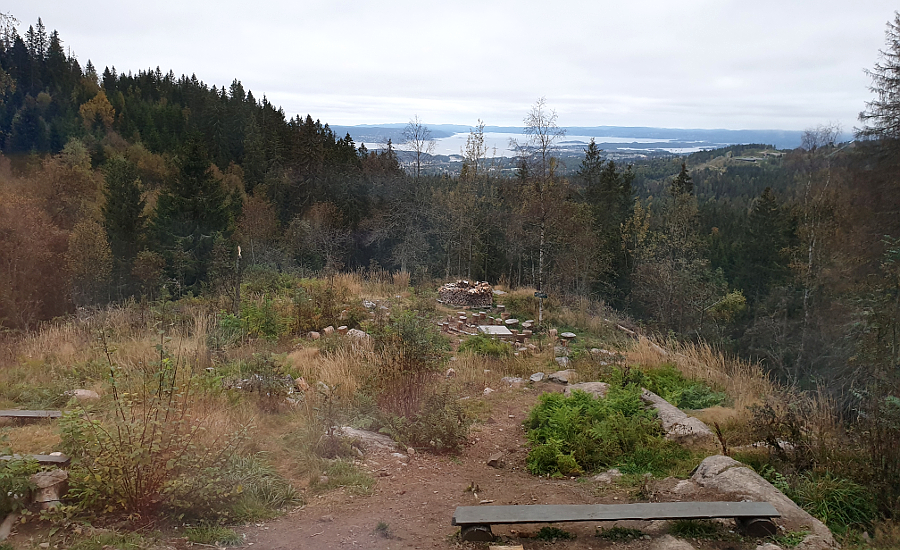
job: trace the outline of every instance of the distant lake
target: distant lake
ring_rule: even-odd
[[[663,145],[671,141],[670,139],[574,135],[567,135],[557,142],[558,147],[569,150],[581,150],[587,147],[592,138],[599,144],[603,143],[616,144],[646,144]],[[510,147],[510,139],[514,139],[522,143],[526,142],[527,138],[524,134],[493,132],[484,132],[484,139],[488,157],[497,156],[513,157],[516,153]],[[450,137],[436,139],[435,154],[444,155],[459,155],[464,151],[469,133],[459,133]],[[645,150],[658,150],[666,147],[649,147]],[[644,150],[644,148],[634,148],[634,150]],[[493,152],[496,147],[496,156]]]

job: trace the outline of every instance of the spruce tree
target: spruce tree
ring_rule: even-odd
[[[179,170],[159,197],[153,220],[153,234],[172,274],[183,291],[194,288],[205,279],[214,243],[219,236],[230,237],[233,224],[233,205],[221,182],[215,179],[210,172],[211,165],[208,154],[198,133],[189,137],[178,159]]]
[[[142,195],[141,184],[137,169],[134,164],[121,157],[115,157],[106,162],[104,169],[106,186],[104,190],[105,202],[102,209],[103,222],[115,262],[115,270],[117,275],[130,273],[131,264],[142,245],[146,220],[144,215],[145,201]]]

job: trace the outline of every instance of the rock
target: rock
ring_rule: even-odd
[[[494,295],[500,296],[508,294],[506,292],[498,289],[495,289],[492,291]]]
[[[758,545],[755,550],[782,550],[782,548],[772,543],[765,543],[767,544]]]
[[[318,340],[321,338],[321,334],[316,331],[312,331],[308,333],[308,335],[309,339],[314,340]]]
[[[685,445],[704,447],[711,447],[715,445],[716,439],[711,430],[700,420],[689,416],[679,409],[649,390],[643,389],[641,399],[656,409],[666,435],[666,438]]]
[[[96,391],[85,389],[75,389],[70,391],[66,393],[80,402],[95,401],[100,399],[100,395]]]
[[[373,302],[369,300],[364,299],[362,302],[363,306],[367,309],[373,309],[376,307],[376,303]]]
[[[501,383],[506,385],[512,388],[521,388],[525,384],[525,380],[519,377],[510,377],[508,376],[501,379]]]
[[[385,435],[363,430],[356,429],[351,427],[341,427],[339,430],[341,436],[348,438],[357,440],[365,450],[373,450],[377,449],[394,451],[396,448],[396,443],[389,437]]]
[[[447,378],[451,378],[456,376],[456,370],[452,368],[448,368],[446,372],[445,373],[445,377]]]
[[[411,457],[416,455],[416,452],[414,448],[410,447],[409,446],[406,450],[407,455]]]
[[[558,329],[549,329],[548,331],[548,335],[551,340],[553,340],[557,337],[558,333]]]
[[[304,393],[309,390],[310,387],[303,377],[297,377],[294,381],[295,388],[299,391]]]
[[[502,458],[502,453],[497,453],[490,456],[489,459],[486,463],[489,466],[495,468],[502,468],[504,465]]]
[[[568,384],[566,383],[573,382],[577,378],[577,374],[574,370],[570,369],[566,369],[555,372],[549,375],[548,379],[551,381],[563,384]]]
[[[486,396],[496,391],[489,387],[486,387],[483,391],[483,395]]]
[[[0,541],[4,541],[10,534],[13,526],[18,518],[18,514],[14,512],[9,513],[0,525]]]
[[[68,476],[67,470],[55,469],[48,471],[38,472],[32,475],[30,479],[37,489],[34,494],[33,501],[41,504],[44,509],[50,508],[59,505],[62,495],[65,493]]]
[[[341,335],[346,335],[348,332],[348,327],[344,325],[337,327],[337,332]]]
[[[329,481],[329,477],[326,475],[320,475],[318,479],[318,484],[323,485],[327,484]]]
[[[570,361],[568,357],[556,357],[555,360],[558,365],[562,368],[564,369],[570,366]]]
[[[322,332],[325,337],[333,335],[335,331],[334,327],[329,325],[330,326],[325,327]]]
[[[406,455],[402,453],[394,452],[395,453],[391,453],[391,456],[403,463],[407,463],[409,461],[409,457]]]
[[[706,458],[697,468],[690,480],[701,487],[715,490],[728,496],[731,501],[747,500],[769,502],[780,512],[781,518],[776,519],[776,523],[790,531],[806,530],[811,532],[797,548],[804,550],[822,550],[834,547],[834,540],[831,532],[824,524],[802,509],[767,481],[750,468],[731,458],[721,455],[714,455]]]
[[[592,480],[596,482],[606,484],[610,484],[615,482],[619,480],[622,476],[619,470],[614,468],[593,477]]]
[[[650,546],[650,550],[695,550],[691,544],[681,539],[678,539],[671,535],[667,534],[654,541]]]
[[[565,388],[564,393],[566,396],[570,396],[575,390],[580,390],[593,395],[598,398],[604,398],[606,395],[609,388],[609,384],[601,382],[585,382],[583,383],[571,384]]]
[[[532,382],[539,382],[543,380],[545,376],[543,372],[538,372],[533,374],[528,378]]]
[[[576,334],[571,332],[564,332],[559,335],[562,339],[569,340],[576,338]]]
[[[324,523],[330,523],[335,521],[335,519],[333,515],[322,515],[318,520],[319,522]]]

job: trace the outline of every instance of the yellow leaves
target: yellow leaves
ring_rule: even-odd
[[[95,123],[102,124],[104,128],[110,129],[115,118],[115,111],[105,94],[105,92],[101,90],[89,101],[81,105],[79,111],[82,118],[85,129],[90,130],[94,127]]]

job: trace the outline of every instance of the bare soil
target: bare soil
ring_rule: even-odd
[[[525,468],[527,449],[522,422],[542,391],[562,391],[562,386],[542,382],[533,389],[509,389],[497,392],[485,398],[491,406],[490,416],[472,430],[468,444],[459,456],[437,456],[418,452],[405,461],[386,451],[369,451],[362,464],[377,480],[373,495],[360,497],[341,490],[311,498],[306,505],[270,522],[251,525],[239,530],[252,547],[275,550],[357,548],[383,550],[443,548],[487,548],[487,543],[464,543],[459,541],[457,528],[450,524],[456,506],[520,504],[609,504],[637,502],[635,488],[602,485],[588,477],[577,479],[550,479],[531,476]],[[602,523],[592,522],[562,524],[557,526],[577,536],[574,540],[549,542],[536,540],[534,536],[543,525],[494,526],[497,544],[522,544],[524,548],[585,549],[625,548],[635,550],[655,548],[669,529],[669,522],[637,522]],[[728,534],[729,540],[689,540],[690,544],[699,549],[743,550],[755,548],[759,541]],[[650,536],[629,542],[613,542],[596,536],[598,527],[608,528],[614,525],[639,529]],[[657,480],[653,485],[653,500],[661,501],[685,499],[668,492],[678,480]],[[503,455],[503,468],[493,468],[485,463],[497,452]],[[714,495],[691,495],[690,500],[717,500]],[[727,529],[733,529],[733,521],[723,522]]]

